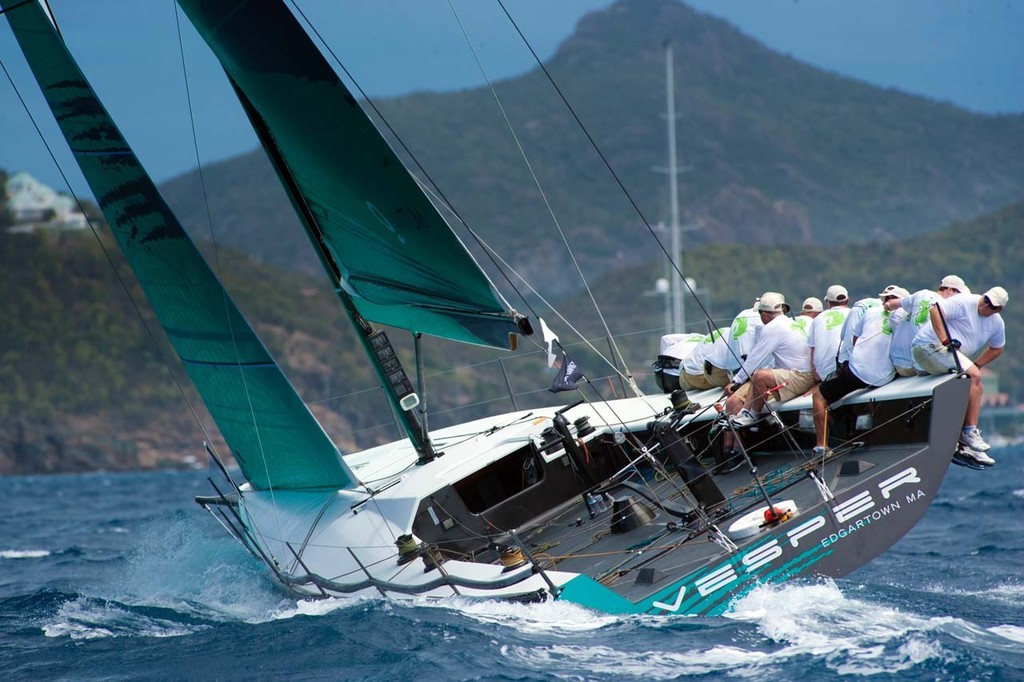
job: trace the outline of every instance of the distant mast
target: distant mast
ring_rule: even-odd
[[[668,171],[670,190],[670,253],[671,261],[669,273],[672,323],[669,333],[685,331],[685,312],[683,290],[681,252],[681,228],[679,222],[678,181],[678,171],[676,153],[676,124],[674,85],[674,69],[673,50],[670,43],[666,41],[666,84],[669,167]]]

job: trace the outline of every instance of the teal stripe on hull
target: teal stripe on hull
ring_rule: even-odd
[[[724,614],[735,601],[745,596],[760,585],[780,583],[810,571],[812,567],[833,552],[817,543],[770,571],[771,562],[748,571],[742,560],[767,545],[778,542],[777,538],[767,538],[761,545],[745,548],[741,554],[733,555],[709,567],[701,568],[670,584],[654,595],[634,603],[587,576],[578,576],[567,583],[559,594],[558,599],[576,603],[613,614],[657,614],[716,616]],[[704,579],[720,572],[730,566],[729,578],[706,594],[701,594],[698,584]]]
[[[356,486],[356,478],[341,459],[337,449],[306,407],[175,218],[115,126],[38,3],[15,0],[0,0],[7,18],[50,107],[117,240],[159,320],[249,482],[258,489],[342,488]]]
[[[366,320],[467,343],[508,347],[508,335],[518,331],[507,305],[500,300],[487,278],[287,8],[278,0],[179,0],[181,6],[223,65],[286,186],[295,188],[297,206],[311,238],[336,286],[350,296],[358,313]]]

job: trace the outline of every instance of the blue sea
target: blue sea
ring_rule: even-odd
[[[762,587],[736,603],[724,618],[613,617],[563,603],[528,605],[465,602],[397,603],[378,598],[298,602],[279,591],[261,568],[191,498],[209,492],[205,471],[9,477],[0,480],[0,670],[7,680],[375,679],[384,680],[655,680],[676,679],[821,680],[869,678],[873,680],[1024,680],[1024,447],[995,448],[996,468],[981,472],[953,467],[923,522],[886,554],[844,580]]]

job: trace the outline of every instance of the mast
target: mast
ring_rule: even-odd
[[[668,172],[670,189],[670,252],[674,267],[670,273],[670,292],[672,307],[672,326],[670,331],[683,332],[685,325],[685,306],[683,294],[683,282],[681,272],[682,263],[681,256],[681,230],[679,222],[678,177],[676,146],[676,124],[674,87],[673,50],[671,44],[666,42],[665,48],[666,68],[666,87],[669,166]]]

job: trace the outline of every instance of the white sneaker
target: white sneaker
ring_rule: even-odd
[[[991,466],[996,463],[994,459],[989,456],[984,452],[971,449],[964,449],[962,451],[965,456],[975,461],[979,464],[986,466]]]
[[[758,421],[759,417],[750,410],[744,407],[738,414],[731,417],[731,420],[734,427],[740,428],[748,426]]]
[[[990,449],[990,445],[985,442],[982,438],[979,430],[975,428],[965,432],[962,431],[959,440],[961,444],[976,452],[985,452]]]

